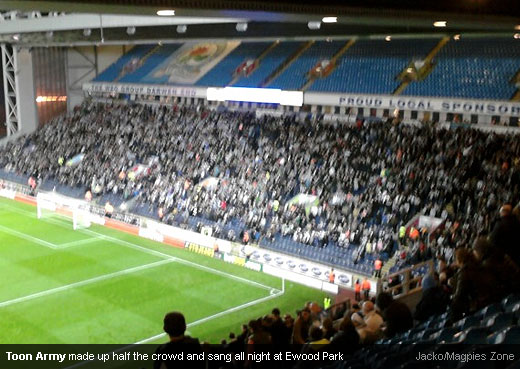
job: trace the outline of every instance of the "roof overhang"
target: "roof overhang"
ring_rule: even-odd
[[[393,35],[437,35],[489,33],[493,34],[512,35],[519,31],[514,29],[520,22],[517,17],[420,11],[412,10],[380,9],[338,6],[333,1],[318,8],[305,0],[299,8],[291,0],[289,5],[281,2],[277,5],[272,1],[265,2],[202,0],[193,3],[201,8],[187,8],[191,2],[170,0],[106,0],[102,2],[94,1],[48,1],[29,0],[25,1],[0,1],[0,7],[7,9],[17,9],[19,15],[10,17],[8,13],[0,23],[0,42],[8,42],[31,46],[64,46],[98,44],[130,44],[150,42],[179,42],[189,39],[269,39],[276,38],[285,39]],[[175,17],[160,17],[156,15],[157,10],[164,9],[166,4],[182,4],[186,7],[175,7]],[[337,23],[326,24],[321,22],[323,16],[337,16]],[[439,20],[447,21],[447,27],[437,28],[432,24]],[[241,31],[236,27],[236,23],[248,23],[247,31]],[[177,25],[187,25],[186,32],[177,32]],[[309,21],[321,26],[309,28]],[[260,10],[252,10],[255,6]]]

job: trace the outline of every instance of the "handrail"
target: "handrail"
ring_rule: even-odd
[[[408,268],[386,276],[382,278],[378,281],[377,290],[377,294],[384,291],[389,292],[396,297],[400,297],[404,296],[409,295],[418,291],[422,288],[419,284],[423,277],[421,276],[417,276],[412,278],[412,272],[421,268],[427,264],[432,271],[435,263],[432,259],[426,261],[416,264]],[[389,287],[383,287],[384,282],[388,283],[389,279],[400,278],[402,283],[397,285]],[[411,289],[410,287],[413,283],[417,283],[416,287]],[[397,291],[402,291],[399,293],[394,293]],[[401,276],[404,276],[401,280]]]
[[[258,56],[254,59],[254,61],[257,65],[255,66],[253,72],[252,70],[251,74],[255,72],[258,67],[259,64],[263,58],[281,43],[278,39],[277,41],[275,41],[270,45]],[[228,86],[232,86],[236,84],[243,76],[239,74],[235,75],[231,81],[228,85]]]
[[[346,42],[332,57],[329,62],[330,62],[332,66],[331,68],[326,75],[323,76],[323,78],[330,76],[330,75],[337,67],[337,62],[340,57],[342,57],[345,52],[353,46],[357,39],[358,38],[352,38]],[[305,82],[303,86],[299,90],[305,91],[315,82],[316,78],[317,77],[310,77],[307,82]]]
[[[264,88],[267,87],[286,70],[289,66],[316,42],[312,40],[305,43],[281,64],[262,82],[260,83],[260,87]]]

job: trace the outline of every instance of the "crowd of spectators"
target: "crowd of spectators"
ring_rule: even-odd
[[[370,344],[384,337],[390,337],[405,331],[413,326],[412,314],[407,306],[394,300],[390,294],[383,292],[371,300],[364,300],[361,306],[355,303],[351,306],[345,303],[335,305],[332,309],[324,310],[315,302],[308,302],[294,317],[290,314],[286,314],[282,317],[279,308],[274,308],[271,313],[243,325],[240,334],[232,333],[218,345],[205,346],[200,344],[198,340],[184,335],[186,325],[183,315],[178,312],[167,313],[164,320],[164,328],[171,340],[157,349],[158,353],[191,352],[200,352],[204,350],[220,360],[209,362],[210,368],[270,368],[277,367],[312,368],[316,368],[355,353],[363,345]],[[256,362],[248,358],[248,354],[275,351],[280,352],[284,351],[283,360],[277,361],[272,359]],[[319,357],[325,360],[295,360],[289,363],[286,359],[285,352],[312,354],[319,353]],[[203,363],[188,363],[196,367],[204,367]],[[241,357],[234,354],[246,353]]]
[[[195,341],[197,350],[209,353],[220,359],[206,363],[208,367],[223,369],[250,368],[292,368],[296,369],[328,367],[333,361],[348,361],[361,348],[385,339],[390,339],[415,329],[419,331],[435,318],[446,316],[439,329],[455,326],[466,317],[470,317],[480,309],[502,302],[506,299],[516,303],[514,310],[518,316],[520,304],[520,270],[512,254],[518,250],[510,241],[518,243],[520,239],[518,219],[507,206],[500,209],[501,219],[496,224],[490,237],[479,236],[471,248],[461,247],[456,249],[454,263],[450,264],[441,259],[422,280],[422,300],[413,308],[401,301],[395,300],[390,292],[382,291],[376,297],[366,298],[361,302],[348,300],[323,311],[317,303],[309,302],[297,314],[294,319],[289,313],[282,318],[280,310],[276,308],[269,314],[243,325],[240,334],[230,333],[229,340],[224,339],[219,345],[204,346]],[[280,361],[271,359],[257,362],[248,358],[250,353],[280,352],[280,350],[308,355],[318,354],[317,359],[288,361],[284,358]],[[194,343],[191,337],[174,337],[170,336],[170,342],[160,347],[157,352],[163,352],[167,346],[174,346],[176,351],[184,349],[177,342]],[[496,240],[496,232],[501,232],[502,239],[509,240],[505,244]],[[166,323],[172,313],[165,316],[165,331],[169,333]],[[246,356],[234,355],[243,352]]]
[[[31,135],[7,144],[0,152],[0,168],[43,180],[53,179],[70,186],[85,186],[97,196],[109,193],[135,199],[159,209],[161,221],[172,223],[189,216],[203,217],[223,224],[238,218],[254,240],[282,235],[315,247],[326,247],[331,241],[343,247],[358,247],[359,255],[393,250],[394,236],[417,211],[443,220],[442,227],[433,233],[403,238],[402,263],[434,257],[439,261],[422,281],[423,295],[413,314],[407,306],[394,300],[391,293],[382,292],[373,300],[323,313],[311,302],[293,317],[274,309],[270,315],[249,322],[238,335],[233,334],[217,348],[223,353],[252,350],[265,344],[282,345],[292,343],[303,345],[302,352],[326,349],[347,353],[383,337],[392,337],[413,327],[414,321],[422,321],[448,310],[449,324],[520,289],[520,228],[518,203],[520,196],[520,141],[516,136],[481,132],[477,130],[445,130],[431,125],[419,127],[384,122],[365,124],[360,121],[353,125],[299,119],[294,115],[279,118],[270,116],[257,117],[252,113],[208,110],[202,107],[115,105],[86,102],[74,113],[40,129]],[[178,313],[165,317],[165,330],[173,342],[183,342],[198,348],[198,341],[184,336],[185,322]],[[291,201],[298,194],[314,195],[320,201],[299,205]],[[220,363],[224,368],[261,367],[255,362]],[[243,236],[216,231],[218,236],[248,242]],[[136,164],[144,165],[147,170],[129,175]],[[79,154],[85,154],[79,163],[64,164]],[[171,352],[171,344],[158,349]]]
[[[517,204],[520,197],[520,141],[516,137],[467,129],[447,130],[430,125],[421,127],[380,122],[370,124],[359,121],[355,124],[326,123],[318,119],[300,119],[297,115],[257,117],[254,113],[209,110],[200,106],[121,105],[86,102],[72,114],[61,118],[30,135],[7,144],[0,152],[0,168],[44,180],[52,179],[69,186],[85,186],[96,196],[112,194],[147,205],[162,221],[177,225],[186,223],[189,216],[217,221],[213,235],[245,243],[264,238],[271,241],[279,234],[297,242],[321,248],[333,243],[343,247],[356,247],[357,260],[367,254],[394,253],[398,229],[419,211],[444,220],[443,227],[433,235],[429,248],[426,237],[419,237],[402,250],[400,263],[416,262],[434,253],[453,260],[453,249],[471,243],[477,234],[490,231],[494,221],[492,216],[502,203]],[[316,196],[317,202],[299,205],[290,200],[300,194]],[[239,235],[225,225],[236,219],[245,227]],[[63,164],[83,153],[81,161]]]
[[[519,256],[520,238],[520,218],[513,213],[510,205],[505,205],[500,208],[500,218],[489,235],[479,235],[469,247],[458,247],[454,253],[455,257],[452,263],[446,261],[442,255],[438,256],[439,261],[435,270],[430,270],[422,282],[422,299],[416,307],[415,319],[423,321],[436,314],[442,313],[449,307],[449,322],[454,322],[492,303],[496,303],[509,294],[520,292],[520,260]]]

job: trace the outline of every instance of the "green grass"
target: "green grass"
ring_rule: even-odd
[[[162,318],[167,311],[178,310],[185,314],[190,335],[215,344],[226,337],[230,331],[238,332],[241,324],[270,312],[273,307],[279,307],[284,312],[293,313],[307,301],[322,301],[324,293],[290,282],[285,282],[285,292],[281,294],[282,283],[280,279],[166,245],[99,226],[93,226],[85,230],[74,231],[70,220],[55,216],[36,220],[36,207],[0,198],[0,343],[91,343],[124,344],[139,342],[162,333]],[[148,343],[165,342],[165,337],[158,337]]]

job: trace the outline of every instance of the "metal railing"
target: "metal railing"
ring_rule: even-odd
[[[432,271],[434,267],[434,260],[430,258],[430,260],[416,264],[410,267],[388,275],[380,279],[377,286],[377,294],[384,291],[392,294],[394,298],[398,298],[413,294],[421,290],[422,289],[421,282],[424,276],[424,275],[414,275],[413,271],[417,271],[423,267],[428,266],[429,270],[428,272]],[[396,279],[400,280],[400,283],[395,285],[391,285],[391,281]]]

